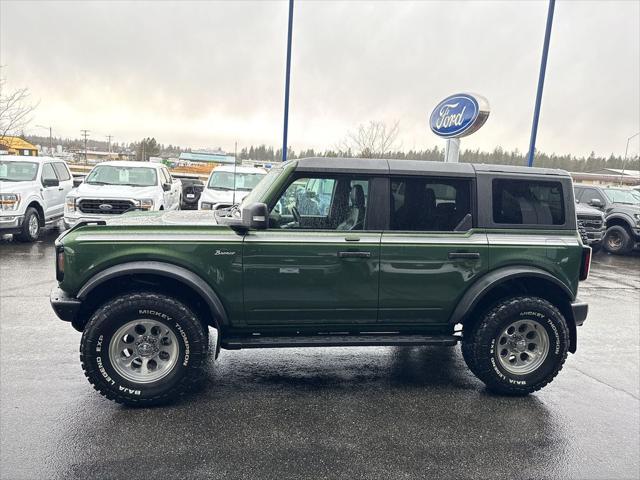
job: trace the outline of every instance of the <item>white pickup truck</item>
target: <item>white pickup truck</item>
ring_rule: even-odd
[[[266,175],[267,171],[262,168],[238,166],[219,166],[212,171],[207,182],[206,187],[200,195],[199,204],[199,210],[215,210],[222,208],[229,207],[242,201],[260,181]]]
[[[163,164],[129,161],[108,161],[96,165],[87,176],[84,181],[67,196],[64,214],[64,223],[68,228],[81,221],[94,220],[104,220],[131,210],[179,210],[182,192],[181,181],[172,177],[167,168]]]
[[[66,195],[73,189],[73,180],[67,165],[62,160],[50,157],[35,157],[8,155],[1,155],[0,160],[0,234],[14,234],[18,240],[30,242],[37,240],[41,228],[58,221],[63,217]]]

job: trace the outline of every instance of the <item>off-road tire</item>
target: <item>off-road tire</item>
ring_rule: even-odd
[[[80,347],[80,359],[85,375],[96,390],[109,399],[124,404],[134,406],[147,406],[168,403],[192,389],[202,380],[208,351],[208,329],[190,309],[178,300],[168,296],[152,292],[137,292],[116,297],[104,304],[92,315],[83,332]],[[151,383],[139,383],[128,380],[116,371],[110,358],[110,341],[119,328],[131,321],[142,318],[148,318],[165,326],[171,330],[177,339],[178,349],[177,361],[166,376]]]
[[[541,298],[529,296],[519,296],[503,300],[483,315],[471,330],[463,333],[462,349],[463,357],[469,368],[487,387],[491,391],[504,395],[523,396],[541,389],[552,381],[562,368],[567,356],[569,341],[569,330],[565,319],[558,309],[549,302]],[[544,328],[548,336],[549,348],[545,360],[532,372],[522,375],[513,374],[504,369],[498,358],[500,348],[497,344],[501,333],[510,324],[516,321],[525,319]]]
[[[630,253],[633,247],[633,243],[629,232],[623,226],[615,225],[608,228],[606,232],[602,243],[605,250],[610,253],[624,255]],[[617,240],[614,243],[614,238]]]
[[[41,221],[37,209],[30,207],[26,210],[21,228],[21,232],[15,235],[16,239],[22,242],[35,242],[38,238],[41,230],[40,225]],[[34,235],[30,231],[29,226],[32,221],[32,218],[35,218],[37,223],[38,227]]]

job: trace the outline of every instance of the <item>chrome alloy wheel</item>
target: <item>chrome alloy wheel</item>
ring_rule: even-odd
[[[501,366],[509,373],[515,375],[525,375],[534,372],[545,360],[549,352],[549,337],[544,327],[536,321],[528,320],[520,320],[510,323],[497,338],[496,355]]]
[[[112,338],[109,345],[109,357],[113,367],[119,375],[132,382],[143,384],[157,381],[169,374],[177,362],[179,353],[178,342],[176,336],[166,325],[151,319],[137,319],[129,322],[119,328]]]
[[[36,237],[39,229],[39,221],[36,215],[32,215],[29,219],[28,230],[31,237],[34,238]]]

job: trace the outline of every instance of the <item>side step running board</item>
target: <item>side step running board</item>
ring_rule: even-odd
[[[267,336],[233,337],[222,339],[221,344],[223,349],[264,348],[324,347],[349,346],[423,346],[427,345],[448,346],[454,346],[461,337],[450,335],[433,336],[425,335],[365,334],[345,335],[331,334],[333,335],[287,336]]]

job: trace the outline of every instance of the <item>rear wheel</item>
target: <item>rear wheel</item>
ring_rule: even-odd
[[[208,347],[208,330],[186,305],[173,298],[152,292],[141,292],[121,296],[109,301],[94,313],[84,330],[81,342],[81,361],[85,374],[96,390],[111,400],[130,405],[150,405],[168,402],[183,394],[202,378]]]
[[[32,207],[28,207],[26,211],[24,217],[22,225],[22,231],[16,235],[17,239],[24,242],[33,242],[37,240],[39,236],[40,228],[40,220],[39,215],[36,209]]]
[[[616,225],[609,228],[606,233],[603,241],[605,250],[610,253],[615,254],[628,254],[631,250],[633,246],[631,237],[625,228],[621,226]]]
[[[501,302],[483,316],[475,327],[464,334],[462,347],[464,359],[472,372],[494,392],[509,395],[525,395],[538,390],[551,382],[561,369],[567,356],[569,336],[568,328],[564,318],[557,308],[547,301],[537,297],[514,297]]]

